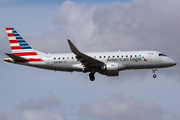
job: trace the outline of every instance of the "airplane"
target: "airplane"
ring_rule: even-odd
[[[16,64],[35,67],[45,69],[57,71],[61,71],[72,72],[74,71],[81,72],[85,73],[90,72],[89,75],[90,80],[93,81],[95,80],[95,73],[99,73],[103,75],[110,76],[117,76],[119,75],[119,71],[125,70],[138,69],[152,69],[153,74],[153,78],[156,78],[158,76],[154,73],[156,72],[158,68],[163,68],[168,67],[175,66],[177,63],[166,55],[160,52],[156,51],[128,51],[106,52],[102,52],[84,53],[78,50],[76,47],[69,39],[67,40],[69,44],[72,53],[51,54],[47,54],[33,49],[21,36],[14,28],[7,27],[9,28],[6,28],[7,34],[9,41],[11,47],[12,53],[5,53],[5,54],[10,57],[4,59],[4,61]]]

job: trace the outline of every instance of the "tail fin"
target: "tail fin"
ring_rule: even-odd
[[[9,41],[11,47],[12,53],[18,56],[36,56],[40,53],[42,53],[33,49],[32,48],[18,33],[14,28],[6,28],[7,33]]]

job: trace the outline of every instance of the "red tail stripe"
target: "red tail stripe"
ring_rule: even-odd
[[[25,56],[38,55],[36,52],[27,52],[23,53],[12,53],[18,56]]]
[[[14,34],[12,33],[7,33],[8,37],[14,37]]]
[[[11,49],[14,50],[21,49],[21,47],[19,46],[11,46]]]
[[[16,40],[9,40],[10,43],[18,43],[18,41]]]
[[[40,58],[29,58],[29,60],[28,58],[29,62],[39,62],[44,61]]]
[[[6,30],[11,30],[11,28],[6,28]]]

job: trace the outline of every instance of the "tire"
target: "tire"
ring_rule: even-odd
[[[158,76],[155,74],[154,73],[153,78],[156,78]]]
[[[89,76],[91,81],[94,81],[95,80],[94,73],[90,73]]]

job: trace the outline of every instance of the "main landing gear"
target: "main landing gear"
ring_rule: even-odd
[[[95,80],[95,75],[94,77],[95,72],[91,72],[89,75],[90,80],[93,81]]]
[[[152,70],[154,74],[153,73],[153,78],[156,78],[158,76],[154,73],[158,70],[156,69],[152,69]]]

